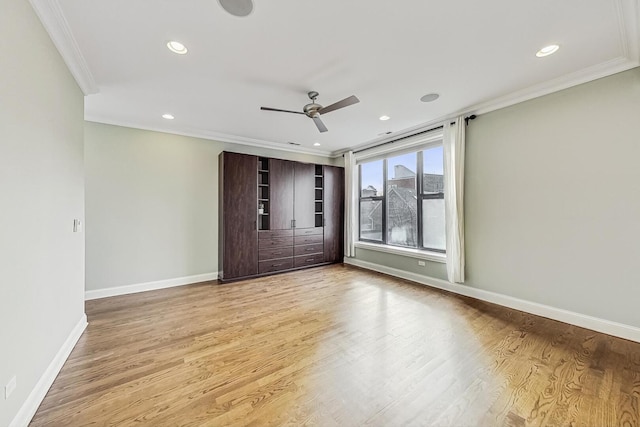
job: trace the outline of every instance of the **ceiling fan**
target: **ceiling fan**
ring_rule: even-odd
[[[302,111],[295,111],[287,110],[265,107],[261,107],[261,110],[281,112],[307,115],[308,117],[312,118],[317,127],[320,132],[326,132],[328,130],[320,118],[320,115],[358,103],[359,99],[354,95],[353,95],[326,107],[316,103],[316,98],[320,95],[315,91],[308,92],[308,96],[312,102],[304,106]]]

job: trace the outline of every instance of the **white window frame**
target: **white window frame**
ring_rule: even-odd
[[[443,129],[438,129],[432,131],[417,135],[412,136],[391,142],[360,152],[355,153],[356,168],[360,169],[360,164],[393,157],[407,153],[421,151],[438,146],[443,145]],[[426,249],[405,247],[370,241],[364,241],[360,240],[360,211],[358,206],[358,229],[357,239],[354,243],[354,247],[363,249],[376,251],[442,263],[446,263],[446,253],[439,252]],[[361,187],[362,183],[358,182],[357,202],[359,207],[361,198]],[[387,230],[383,226],[383,240],[385,240]],[[387,194],[387,188],[383,189],[385,201]],[[384,168],[386,167],[386,161],[383,167],[383,176],[387,173]],[[423,194],[419,194],[418,202],[421,202]],[[385,219],[388,213],[384,212]],[[422,217],[417,219],[422,222]],[[420,229],[424,226],[419,225]]]

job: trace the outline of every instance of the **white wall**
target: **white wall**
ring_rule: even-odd
[[[640,327],[640,271],[637,266],[640,257],[640,67],[632,70],[585,84],[478,117],[467,129],[466,212],[467,285],[633,326]]]
[[[32,9],[27,1],[5,1],[0,14],[0,39],[4,40],[7,49],[0,57],[0,385],[0,427],[9,425],[74,328],[84,316],[84,271],[83,267],[84,234],[72,232],[73,218],[83,219],[83,96]],[[4,400],[4,387],[15,374],[18,386],[8,400]]]
[[[328,158],[223,143],[215,141],[116,126],[85,122],[86,228],[86,289],[92,291],[217,272],[218,266],[218,154],[224,150],[317,163],[331,163]]]

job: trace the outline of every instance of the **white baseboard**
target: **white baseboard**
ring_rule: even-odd
[[[640,343],[640,328],[566,310],[513,297],[467,286],[462,284],[457,284],[434,278],[385,266],[352,258],[345,257],[343,263],[383,273],[415,282],[488,302],[570,324],[615,336]]]
[[[218,276],[218,272],[209,273],[156,281],[101,289],[95,290],[90,290],[85,292],[85,300],[90,300],[114,296],[123,295],[147,291],[156,290],[180,286],[213,280],[217,280]]]
[[[38,381],[10,424],[9,427],[26,427],[30,422],[64,364],[88,324],[86,315],[84,313],[65,341],[43,374]]]

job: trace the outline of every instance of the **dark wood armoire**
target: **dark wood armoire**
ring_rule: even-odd
[[[227,152],[222,152],[219,159],[219,277],[222,282],[342,261],[344,232],[344,169],[339,167],[306,163]]]

